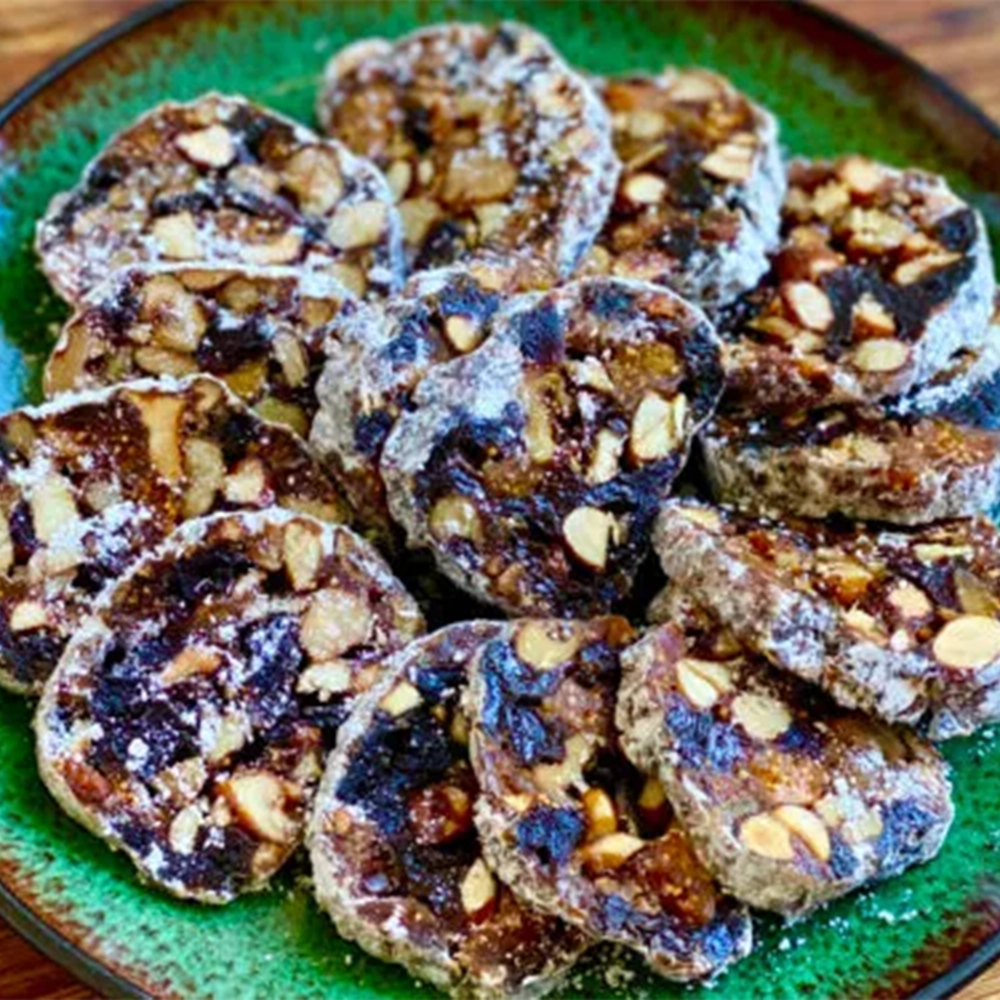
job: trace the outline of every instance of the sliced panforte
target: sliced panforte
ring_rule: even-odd
[[[386,301],[343,313],[333,325],[326,346],[327,359],[316,390],[320,408],[314,420],[310,443],[333,470],[360,517],[377,526],[385,526],[389,516],[378,466],[385,440],[401,412],[408,407],[415,388],[432,367],[474,351],[489,335],[491,321],[509,294],[553,286],[556,278],[545,264],[518,257],[486,257],[474,262],[419,273],[409,280],[400,294]]]
[[[189,104],[164,103],[115,136],[86,170],[78,187],[55,197],[38,227],[36,245],[44,271],[60,296],[75,303],[117,268],[143,261],[220,261],[256,265],[289,265],[330,274],[357,295],[395,291],[403,277],[402,228],[387,181],[374,166],[334,140],[324,140],[292,121],[241,98],[208,94]]]
[[[274,505],[308,512],[328,521],[346,520],[347,510],[338,492],[298,437],[283,427],[260,420],[215,379],[199,376],[183,380],[141,381],[92,392],[67,395],[41,407],[20,409],[0,418],[0,686],[23,692],[38,691],[97,593],[185,520],[219,510],[256,509]]]
[[[635,637],[624,619],[608,617],[585,622],[531,619],[515,624],[507,634],[488,642],[475,658],[468,697],[473,765],[481,790],[474,816],[488,863],[526,901],[585,930],[593,937],[623,945],[639,953],[658,974],[681,981],[709,978],[750,951],[752,925],[740,905],[723,896],[695,854],[687,834],[672,819],[657,782],[644,782],[618,750],[614,716],[622,648]]]
[[[814,687],[770,666],[765,659],[742,648],[728,631],[673,592],[666,600],[665,623],[622,654],[623,679],[616,713],[624,750],[636,766],[660,777],[668,797],[689,832],[700,858],[728,892],[750,905],[795,917],[872,881],[888,878],[937,855],[953,817],[947,764],[937,751],[904,727],[897,728],[837,706]]]
[[[330,323],[354,297],[332,277],[295,269],[151,264],[122,269],[87,296],[63,330],[44,371],[44,392],[49,398],[64,392],[98,388],[145,376],[184,376],[201,372],[218,377],[264,418],[286,424],[301,435],[307,434],[316,406],[314,390],[323,358],[322,346]]]
[[[875,404],[867,407],[837,408],[779,417],[755,419],[719,415],[698,435],[704,466],[714,499],[758,515],[823,518],[832,514],[911,525],[942,519],[972,516],[989,510],[1000,496],[1000,432],[975,429],[938,417],[896,418]]]
[[[901,394],[933,378],[961,348],[978,348],[986,339],[995,291],[990,249],[981,217],[950,190],[943,178],[917,170],[900,171],[854,155],[837,161],[797,162],[791,165],[782,222],[782,245],[760,285],[736,303],[720,327],[727,342],[728,405],[752,413],[785,413],[828,405],[871,402]]]
[[[462,998],[536,997],[556,985],[591,941],[584,933],[523,904],[487,868],[472,819],[479,788],[469,763],[468,724],[460,699],[466,687],[467,663],[480,647],[510,629],[502,623],[470,622],[453,625],[415,642],[384,662],[384,679],[365,696],[342,729],[336,752],[330,756],[314,811],[309,838],[316,895],[341,934],[381,959],[402,964],[415,976]]]
[[[686,462],[691,438],[715,408],[722,381],[717,338],[701,312],[664,288],[620,279],[595,278],[569,284],[551,292],[518,296],[493,318],[493,334],[479,350],[433,369],[414,392],[412,406],[398,418],[382,452],[381,469],[393,518],[406,530],[410,545],[430,548],[443,572],[474,595],[513,614],[586,615],[608,609],[629,590],[638,565],[646,554],[657,507]]]
[[[969,733],[982,724],[1000,719],[1000,535],[986,518],[944,521],[912,529],[859,525],[840,527],[802,520],[784,526],[686,501],[669,501],[663,508],[655,531],[655,546],[665,572],[684,593],[727,625],[739,640],[779,667],[819,685],[843,705],[878,715],[887,721],[918,724],[937,740]]]
[[[327,132],[384,169],[402,215],[408,259],[415,270],[445,265],[484,249],[531,252],[546,259],[564,275],[572,271],[602,226],[612,199],[620,167],[612,146],[609,116],[591,87],[565,63],[547,40],[523,24],[503,23],[492,26],[454,23],[426,27],[395,41],[369,38],[346,47],[329,62],[317,112]]]
[[[775,119],[720,76],[707,70],[666,68],[660,76],[637,75],[597,81],[598,92],[612,115],[614,145],[624,166],[610,216],[583,267],[589,273],[607,273],[663,284],[706,307],[718,307],[755,285],[767,269],[767,254],[777,247],[780,209],[786,187]]]
[[[131,859],[145,880],[178,897],[223,904],[241,893],[261,888],[303,840],[305,823],[320,778],[330,699],[375,682],[384,653],[410,641],[422,628],[418,608],[373,549],[346,528],[274,508],[260,512],[216,515],[185,524],[109,589],[73,637],[46,688],[35,721],[39,767],[48,789],[71,817]]]

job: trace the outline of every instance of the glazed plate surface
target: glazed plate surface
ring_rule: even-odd
[[[566,57],[590,72],[657,70],[666,63],[707,65],[724,73],[779,116],[788,152],[815,156],[857,151],[900,165],[915,163],[942,173],[986,215],[996,251],[1000,234],[1000,132],[983,116],[903,57],[809,9],[775,5],[565,2],[347,2],[333,4],[228,2],[175,6],[142,15],[72,57],[0,111],[0,411],[38,397],[38,370],[65,310],[49,292],[31,251],[32,228],[53,194],[74,184],[83,166],[114,132],[163,99],[188,100],[209,89],[244,94],[310,124],[318,77],[327,58],[348,41],[374,34],[393,36],[442,19],[522,19],[550,35]],[[106,994],[290,1000],[324,996],[347,1000],[431,996],[399,969],[371,959],[339,939],[309,897],[302,870],[289,872],[272,890],[218,910],[177,903],[138,885],[131,868],[59,813],[35,774],[27,707],[12,696],[0,695],[0,913]],[[711,990],[684,990],[653,979],[636,963],[600,952],[574,977],[564,995],[737,1000],[943,997],[1000,950],[1000,743],[992,732],[945,747],[955,769],[957,822],[938,860],[873,891],[858,894],[797,925],[758,920],[758,951]]]

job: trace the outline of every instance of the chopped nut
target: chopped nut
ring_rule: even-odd
[[[261,265],[274,265],[289,264],[297,260],[302,249],[302,236],[292,231],[287,231],[271,239],[259,242],[247,242],[242,249],[243,256],[251,263]]]
[[[222,124],[214,124],[206,128],[182,134],[175,141],[177,146],[189,159],[198,164],[210,168],[220,169],[229,165],[236,156],[236,147],[231,134]]]
[[[928,563],[943,559],[967,559],[972,557],[973,551],[970,546],[962,545],[948,545],[937,543],[921,543],[914,546],[913,552],[921,562]]]
[[[820,332],[828,330],[833,323],[835,317],[829,298],[819,286],[807,281],[794,281],[783,284],[781,288],[782,297],[796,320],[807,328]]]
[[[626,181],[623,188],[625,194],[634,204],[656,204],[663,200],[667,192],[667,184],[663,179],[654,174],[644,172],[635,174]]]
[[[740,143],[728,142],[720,145],[703,159],[699,165],[702,171],[720,180],[739,182],[745,181],[751,176],[755,152],[753,147]]]
[[[568,366],[571,370],[574,382],[581,387],[591,388],[604,393],[615,394],[615,387],[606,369],[600,361],[596,358],[589,356],[577,362],[570,362]]]
[[[491,202],[506,198],[514,189],[518,180],[518,173],[515,167],[506,160],[481,152],[466,153],[460,151],[450,162],[440,196],[445,204]]]
[[[313,660],[324,661],[339,657],[354,647],[365,642],[369,637],[374,621],[371,607],[363,595],[340,589],[325,589],[313,595],[301,622],[301,641],[304,649]]]
[[[579,850],[585,867],[594,872],[603,872],[612,871],[622,866],[634,855],[646,846],[646,842],[639,838],[624,832],[615,832],[586,844]]]
[[[789,827],[770,814],[762,813],[746,819],[740,827],[739,838],[746,848],[757,855],[777,861],[789,861],[795,857]]]
[[[163,257],[180,260],[193,260],[203,256],[200,238],[195,221],[191,213],[185,211],[171,216],[164,216],[154,221],[151,231],[153,238],[159,243]]]
[[[880,624],[873,616],[859,608],[852,608],[845,613],[844,619],[847,624],[867,639],[879,643],[884,643],[888,637]]]
[[[396,201],[401,201],[406,195],[411,183],[413,172],[411,164],[406,160],[396,160],[389,165],[385,172],[386,179]]]
[[[222,487],[225,475],[225,465],[221,448],[214,442],[192,437],[184,446],[184,460],[187,473],[188,487],[184,500],[184,509],[186,517],[195,517],[206,513],[212,506],[218,492]]]
[[[0,573],[8,573],[13,567],[15,560],[15,553],[7,516],[0,512]]]
[[[884,306],[869,293],[865,292],[854,305],[852,312],[852,321],[856,339],[873,338],[884,338],[891,337],[896,331],[896,325],[893,317]]]
[[[309,365],[305,350],[301,342],[294,336],[285,332],[278,332],[272,340],[272,347],[276,358],[281,367],[284,378],[288,385],[293,388],[297,388],[305,383],[309,374]]]
[[[413,245],[421,245],[433,226],[443,217],[442,210],[437,202],[429,198],[411,198],[401,202],[398,207],[406,240]]]
[[[282,844],[290,844],[297,838],[298,825],[285,811],[287,800],[285,787],[281,779],[266,771],[248,771],[232,777],[220,786],[221,791],[237,818],[255,834],[263,839]]]
[[[592,569],[601,570],[606,566],[609,543],[617,527],[614,516],[593,507],[579,507],[572,511],[563,521],[562,530],[565,541],[571,552],[586,566]]]
[[[863,597],[874,580],[873,574],[860,563],[854,560],[840,558],[838,554],[832,561],[823,561],[822,576],[833,597],[843,606],[848,607],[854,604]]]
[[[355,249],[376,244],[386,230],[388,215],[387,206],[380,201],[370,200],[353,205],[343,205],[336,211],[327,228],[327,237],[334,246],[341,250]]]
[[[198,369],[197,362],[188,355],[158,347],[148,346],[143,346],[136,349],[134,359],[138,368],[153,375],[179,377],[195,373]]]
[[[648,392],[642,399],[633,416],[630,432],[629,445],[632,456],[638,462],[655,461],[666,457],[684,440],[687,411],[687,397],[680,393],[669,401],[654,392]]]
[[[295,404],[287,403],[273,396],[269,396],[262,399],[255,405],[254,410],[262,420],[286,426],[304,439],[309,433],[309,419],[303,409]]]
[[[677,682],[680,692],[698,709],[709,709],[724,694],[732,689],[732,678],[728,668],[723,664],[713,661],[690,658],[683,658],[676,663]]]
[[[453,315],[446,319],[444,325],[444,334],[451,345],[457,352],[462,354],[467,353],[479,345],[483,336],[483,330],[475,321],[467,317],[459,315]]]
[[[202,646],[192,646],[184,649],[170,661],[160,674],[160,681],[163,686],[168,686],[185,680],[193,676],[213,673],[222,663],[223,657],[220,651]]]
[[[595,485],[610,481],[617,475],[621,456],[625,445],[625,438],[605,428],[598,432],[590,464],[586,474],[588,482]]]
[[[658,830],[665,829],[671,816],[671,812],[665,791],[660,781],[653,777],[648,777],[645,781],[636,802],[637,811],[639,818],[647,830]]]
[[[139,410],[148,433],[150,458],[159,473],[170,482],[179,482],[184,474],[180,448],[180,420],[185,408],[185,400],[179,396],[130,394],[129,399]]]
[[[582,802],[586,819],[588,840],[597,840],[614,833],[618,827],[618,817],[614,802],[608,794],[602,789],[594,787],[587,790],[583,795]]]
[[[519,627],[515,641],[515,649],[518,656],[522,661],[539,670],[549,670],[572,659],[580,648],[581,636],[578,630],[571,625],[542,621],[527,621]]]
[[[945,267],[956,263],[962,259],[961,254],[954,252],[939,252],[937,253],[930,253],[899,265],[893,273],[893,279],[896,284],[907,286],[914,283]]]
[[[707,74],[696,71],[687,71],[677,75],[670,85],[668,92],[671,100],[680,103],[700,103],[713,101],[720,97],[720,83]]]
[[[407,681],[400,681],[382,699],[379,703],[379,708],[390,715],[397,717],[401,716],[422,704],[423,699],[418,689]]]
[[[554,458],[556,447],[549,412],[545,402],[543,387],[529,384],[528,391],[527,417],[524,433],[527,452],[533,463],[540,465],[546,464]]]
[[[852,190],[860,194],[872,194],[883,181],[883,172],[879,165],[868,159],[858,156],[852,156],[844,159],[838,166],[838,174]]]
[[[925,592],[908,581],[903,580],[894,586],[887,596],[888,601],[905,619],[920,619],[932,613],[933,607]]]
[[[1000,614],[1000,600],[991,590],[988,585],[963,567],[959,567],[955,570],[954,578],[957,597],[963,611],[972,615],[980,615],[992,618]]]
[[[45,626],[48,621],[47,609],[41,602],[30,600],[18,602],[12,609],[9,619],[9,629],[15,633],[34,630]]]
[[[318,694],[321,701],[328,700],[331,696],[350,692],[352,688],[352,673],[350,664],[341,660],[314,663],[300,674],[295,690],[302,694]]]
[[[283,167],[282,175],[285,186],[294,193],[302,209],[308,213],[323,216],[333,209],[343,195],[344,184],[335,153],[331,150],[309,145],[295,153]]]
[[[244,458],[224,480],[223,491],[225,498],[228,502],[242,506],[260,505],[265,502],[268,486],[267,473],[263,463],[259,458]]]
[[[211,745],[206,750],[206,759],[211,763],[216,764],[226,760],[229,756],[241,750],[246,744],[249,738],[250,721],[239,712],[231,711],[221,717],[216,727]]]
[[[195,296],[190,293],[177,278],[167,274],[154,276],[142,290],[142,315],[153,324],[153,338],[165,349],[187,353],[195,351],[208,325],[205,313]]]
[[[494,877],[483,860],[479,858],[472,864],[461,883],[460,894],[463,907],[470,920],[474,923],[480,923],[486,920],[495,912],[498,889]]]
[[[820,818],[810,810],[798,805],[783,805],[774,810],[773,817],[785,826],[802,841],[814,856],[821,862],[829,861],[831,851],[831,845],[828,831]]]
[[[553,801],[559,801],[565,798],[570,789],[583,789],[588,786],[582,773],[593,755],[593,747],[591,738],[581,733],[575,733],[566,740],[563,759],[555,763],[536,765],[532,771],[532,778],[537,788],[543,792]]]
[[[767,741],[773,740],[788,730],[793,721],[792,716],[785,704],[769,696],[750,692],[739,694],[734,700],[731,707],[732,717],[752,738]]]
[[[974,670],[987,666],[1000,656],[1000,622],[993,618],[979,615],[964,615],[947,623],[935,637],[932,648],[935,656],[942,664],[953,669]]]
[[[314,587],[323,557],[323,548],[319,531],[306,523],[299,521],[294,521],[286,526],[283,537],[284,547],[284,563],[293,588],[297,591],[309,590]]]
[[[721,526],[722,522],[720,514],[716,511],[708,508],[698,507],[689,507],[682,511],[684,518],[689,521],[712,530],[716,530]]]
[[[439,846],[451,843],[471,831],[473,823],[472,799],[464,789],[453,785],[440,784],[423,788],[414,795],[409,804],[409,820],[416,842],[423,845]]]
[[[201,827],[202,819],[200,810],[197,806],[192,804],[179,811],[171,822],[168,833],[168,841],[172,850],[180,855],[189,855],[194,851],[197,835]]]
[[[877,808],[867,808],[860,815],[845,822],[840,832],[846,842],[852,845],[874,840],[882,834],[884,826],[880,812]]]
[[[444,496],[434,504],[429,516],[430,531],[438,540],[445,540],[454,537],[468,539],[479,545],[482,539],[482,529],[477,509],[473,501],[458,494]]]
[[[857,369],[869,373],[882,373],[896,371],[905,365],[909,357],[909,348],[903,342],[893,339],[878,338],[865,340],[852,351],[852,362]]]
[[[221,377],[231,391],[245,400],[252,400],[256,398],[264,387],[268,372],[268,362],[265,358],[246,362],[235,370],[224,374]]]
[[[45,476],[42,480],[31,492],[29,501],[35,534],[40,541],[47,544],[51,543],[59,533],[79,520],[79,516],[71,485],[60,475],[52,473]]]

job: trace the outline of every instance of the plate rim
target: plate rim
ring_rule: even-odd
[[[153,996],[124,974],[100,961],[47,921],[7,885],[0,868],[0,915],[28,944],[102,995],[142,1000],[153,1000]],[[869,29],[836,12],[808,0],[779,0],[779,5],[811,18],[900,64],[953,105],[957,111],[971,120],[1000,145],[1000,126],[975,101],[923,63]],[[155,0],[147,6],[133,11],[68,51],[33,76],[0,105],[0,129],[33,100],[85,60],[138,29],[181,8],[198,6],[193,0]],[[947,1000],[1000,960],[1000,931],[996,932],[940,975],[909,995],[909,1000]]]

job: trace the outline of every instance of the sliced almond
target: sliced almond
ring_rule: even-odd
[[[746,181],[752,173],[755,149],[745,144],[731,142],[722,144],[701,160],[700,167],[702,171],[719,180],[738,182]]]
[[[473,923],[483,922],[495,911],[498,888],[494,877],[483,860],[479,858],[472,864],[462,881],[460,888],[460,896],[464,910]]]
[[[860,194],[871,194],[881,185],[885,176],[883,169],[879,164],[860,156],[851,156],[842,160],[838,166],[838,174],[853,191]]]
[[[792,724],[793,718],[787,706],[771,696],[747,692],[738,695],[733,701],[731,707],[732,717],[752,738],[764,741],[774,740],[787,731]]]
[[[678,688],[691,704],[700,709],[709,709],[726,693],[732,689],[732,675],[726,666],[718,662],[693,658],[683,658],[678,661],[675,668]]]
[[[884,643],[888,638],[885,630],[878,620],[870,614],[859,608],[851,608],[844,615],[845,622],[853,629],[865,638],[878,643]]]
[[[963,615],[947,623],[938,633],[933,642],[932,649],[936,658],[947,667],[963,670],[976,670],[993,663],[1000,654],[1000,620],[979,615]]]
[[[391,716],[399,717],[423,704],[423,699],[418,689],[407,681],[400,681],[379,701],[379,708]]]
[[[609,545],[617,526],[614,516],[591,506],[575,508],[563,521],[562,530],[564,539],[570,550],[580,562],[591,569],[600,570],[606,567]]]
[[[459,315],[454,315],[447,318],[444,323],[444,332],[445,336],[455,351],[462,354],[467,353],[477,347],[482,340],[483,332],[481,327],[471,318]]]
[[[214,124],[203,129],[181,134],[175,141],[178,148],[192,161],[208,168],[221,169],[229,165],[236,157],[236,146],[231,133],[222,124]]]
[[[539,670],[548,670],[571,660],[580,648],[582,636],[579,630],[572,625],[546,621],[527,621],[519,626],[514,644],[516,653],[522,661]]]
[[[831,327],[835,317],[829,297],[819,286],[807,281],[794,281],[784,283],[781,288],[781,296],[796,320],[808,329],[823,333]]]
[[[906,286],[917,282],[946,267],[959,262],[962,258],[961,254],[954,252],[938,252],[923,255],[899,265],[893,273],[893,281],[899,285]]]
[[[625,438],[607,429],[602,429],[598,433],[586,476],[588,482],[595,485],[610,481],[619,473],[620,461],[625,445]]]
[[[623,192],[628,199],[636,204],[657,204],[663,200],[667,192],[667,184],[662,178],[654,174],[646,172],[641,172],[633,175],[626,180],[623,186]]]
[[[853,365],[864,373],[886,373],[896,371],[904,367],[908,360],[910,352],[908,346],[899,340],[888,338],[867,339],[857,346],[852,353],[851,358]]]
[[[241,506],[259,506],[264,503],[268,493],[268,480],[265,466],[259,458],[251,457],[241,460],[225,479],[223,485],[223,491],[226,501]]]
[[[305,349],[299,339],[287,332],[278,332],[272,340],[272,349],[281,368],[286,383],[293,388],[297,388],[305,383],[309,374],[309,364]]]
[[[257,836],[275,843],[290,844],[297,838],[299,826],[285,811],[287,797],[284,784],[277,776],[265,771],[249,771],[234,776],[221,785],[221,791],[237,818]]]
[[[325,661],[340,657],[354,647],[362,644],[368,639],[374,624],[374,615],[370,605],[363,595],[345,590],[328,588],[314,594],[301,621],[301,643],[308,654],[314,661]]]
[[[377,244],[386,232],[388,222],[388,208],[383,202],[370,200],[353,205],[342,205],[337,211],[327,227],[327,237],[334,246],[342,250],[356,249]]]
[[[634,855],[646,846],[646,842],[639,838],[624,832],[615,832],[586,844],[579,851],[585,867],[594,872],[605,872],[612,871],[622,866]]]
[[[869,292],[865,292],[854,305],[852,312],[852,323],[856,339],[881,338],[890,338],[896,331],[896,323],[890,312],[876,299]]]
[[[812,811],[799,805],[783,805],[774,810],[773,815],[776,820],[781,823],[800,839],[815,857],[822,862],[828,861],[831,854],[831,844],[828,831],[822,820]]]
[[[299,258],[302,250],[302,237],[297,233],[289,230],[273,238],[254,242],[247,242],[242,249],[242,254],[248,262],[259,265],[274,265],[291,264]]]

